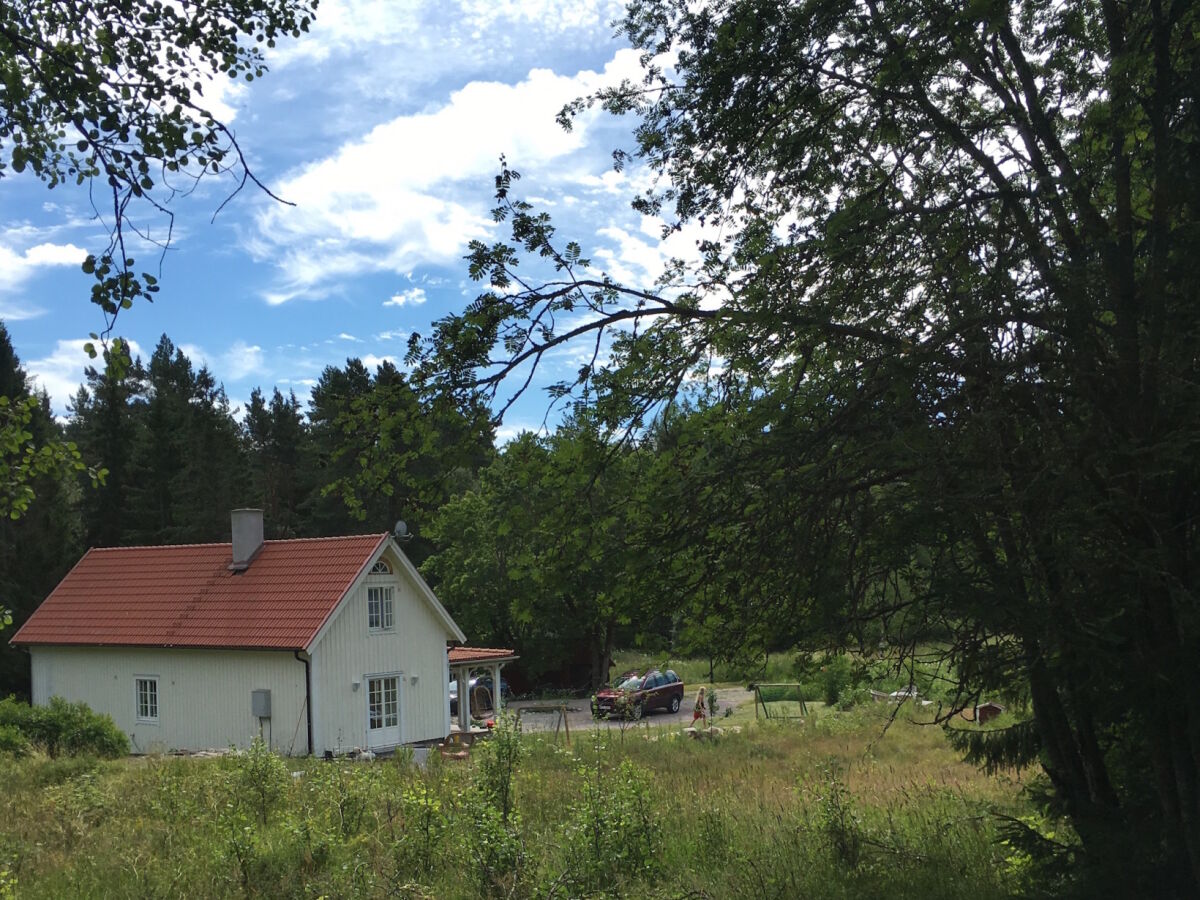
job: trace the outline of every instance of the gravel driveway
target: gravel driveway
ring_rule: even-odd
[[[679,712],[674,714],[664,710],[656,710],[645,714],[642,720],[636,723],[613,720],[593,720],[590,710],[590,698],[574,698],[563,700],[520,700],[509,702],[508,707],[513,710],[535,707],[542,708],[564,705],[568,708],[567,721],[572,732],[595,728],[645,727],[654,728],[680,728],[689,726],[692,721],[692,708],[695,692],[689,691]],[[743,688],[725,688],[718,691],[719,710],[718,718],[722,717],[726,708],[734,708],[753,701],[753,693]],[[542,713],[523,713],[521,717],[523,731],[529,732],[553,731],[558,723],[558,715]]]

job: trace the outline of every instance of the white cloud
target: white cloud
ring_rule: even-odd
[[[510,422],[506,420],[495,430],[495,445],[501,447],[509,443],[523,433],[546,434],[547,429],[544,423],[534,424],[527,422]]]
[[[237,382],[251,375],[260,375],[266,372],[265,353],[259,345],[249,345],[243,340],[238,339],[226,351],[214,355],[201,346],[193,343],[181,343],[177,347],[192,363],[195,368],[207,367],[219,382]]]
[[[419,305],[425,303],[427,298],[425,290],[420,287],[414,287],[407,290],[397,293],[383,303],[384,306],[402,307],[408,305]]]
[[[383,362],[387,362],[398,368],[402,368],[402,364],[397,357],[390,355],[379,356],[374,354],[367,354],[361,357],[361,361],[368,370],[374,370]]]
[[[245,341],[238,339],[221,357],[221,370],[215,373],[222,379],[226,378],[232,381],[238,381],[250,375],[262,373],[264,369],[264,355],[261,347],[257,345],[247,345]]]
[[[367,47],[403,44],[409,52],[392,61],[401,67],[415,55],[422,69],[464,65],[463,49],[472,51],[465,61],[501,49],[504,43],[522,38],[537,47],[536,36],[560,34],[570,31],[611,33],[611,25],[624,9],[621,0],[460,0],[456,2],[398,3],[394,0],[322,0],[310,32],[299,40],[282,42],[268,57],[271,67],[276,70],[292,63],[322,62],[337,54],[354,54],[361,60]]]
[[[276,305],[322,288],[338,277],[384,270],[404,274],[423,264],[458,264],[468,240],[486,238],[492,230],[487,189],[503,152],[517,167],[530,166],[542,173],[586,145],[588,129],[599,113],[583,114],[569,133],[554,120],[563,103],[639,71],[637,52],[620,49],[601,72],[585,70],[570,77],[535,68],[518,84],[474,80],[451,94],[446,104],[429,111],[399,117],[376,127],[360,139],[343,145],[334,155],[307,166],[279,185],[278,193],[297,203],[297,208],[264,205],[258,216],[259,237],[251,244],[259,258],[270,258],[278,267],[283,279],[264,296]]]
[[[25,300],[7,301],[0,298],[0,320],[12,322],[36,318],[45,314],[46,310]]]
[[[64,244],[42,243],[25,250],[24,261],[31,266],[46,266],[81,265],[87,254],[85,250],[73,244]]]
[[[617,18],[622,10],[623,4],[609,0],[461,0],[460,4],[463,14],[476,31],[490,31],[502,22],[536,24],[548,30],[562,31],[599,25],[606,26]]]
[[[35,229],[8,229],[4,235],[5,243],[0,243],[0,295],[17,291],[41,269],[56,267],[81,265],[87,254],[85,250],[71,243],[63,244],[44,242],[28,247],[22,251],[15,249],[6,242],[25,233]],[[0,296],[0,319],[16,321],[34,318],[44,314],[44,309],[28,299],[5,299]]]
[[[351,334],[344,332],[340,332],[337,337],[342,340],[345,341],[360,343],[364,341]]]
[[[614,223],[598,229],[596,235],[609,241],[608,246],[601,246],[592,252],[593,261],[619,283],[650,288],[664,272],[670,259],[681,259],[694,264],[700,261],[699,243],[702,239],[715,237],[716,231],[692,222],[662,238],[663,220],[653,217],[642,217],[635,232]]]
[[[406,337],[408,333],[405,329],[394,329],[381,332],[374,335],[374,339],[381,341],[388,341]]]

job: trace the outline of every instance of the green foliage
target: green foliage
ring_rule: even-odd
[[[619,635],[647,625],[642,614],[651,603],[643,586],[653,570],[656,557],[630,540],[645,510],[630,499],[640,494],[639,474],[644,457],[607,442],[594,423],[583,417],[564,425],[553,437],[544,440],[528,432],[515,438],[479,476],[477,484],[441,507],[431,533],[442,548],[422,568],[460,624],[477,639],[517,648],[533,676],[565,669],[569,680],[595,689],[608,681],[608,665]]]
[[[399,792],[398,811],[401,817],[401,836],[395,847],[395,858],[400,872],[413,874],[420,878],[429,878],[441,865],[444,840],[452,825],[450,797],[446,793],[446,784],[436,778],[423,778],[404,785]]]
[[[658,447],[653,528],[665,595],[694,614],[696,643],[757,646],[936,648],[938,675],[914,685],[960,705],[1005,691],[1034,707],[1042,765],[1089,852],[1083,858],[1113,890],[1138,891],[1140,871],[1114,869],[1111,859],[1147,859],[1166,891],[1188,896],[1200,890],[1200,835],[1191,798],[1200,775],[1198,711],[1188,692],[1200,679],[1196,615],[1200,395],[1194,376],[1197,333],[1200,120],[1195,115],[1197,5],[908,2],[860,4],[737,0],[698,8],[690,0],[633,0],[623,20],[625,34],[642,53],[642,76],[567,106],[562,122],[592,105],[636,118],[635,151],[616,154],[617,166],[642,165],[655,175],[633,208],[671,228],[704,227],[697,261],[674,261],[655,284],[619,284],[561,241],[549,216],[516,196],[518,177],[503,162],[496,183],[496,218],[510,234],[471,246],[470,273],[485,289],[462,313],[438,322],[421,363],[452,390],[494,389],[497,379],[574,340],[611,350],[559,392]],[[586,325],[563,312],[588,308]]]
[[[480,895],[486,897],[510,897],[517,893],[518,889],[527,889],[526,853],[515,813],[509,809],[507,821],[502,812],[486,794],[478,791],[468,791],[460,797],[457,813],[460,840],[476,878]]]
[[[291,784],[290,776],[286,765],[281,757],[269,748],[261,738],[255,737],[246,750],[233,756],[231,785],[237,805],[251,813],[260,825],[266,825],[270,817],[282,804]]]
[[[50,787],[67,783],[96,771],[100,764],[96,757],[88,755],[79,756],[53,757],[40,761],[30,774],[30,781],[39,787]]]
[[[947,725],[946,729],[952,745],[961,752],[967,760],[983,767],[990,773],[1005,769],[1019,769],[1036,764],[1040,757],[1041,745],[1039,734],[1033,721],[1024,721],[1000,727],[969,728]]]
[[[30,427],[35,414],[40,410],[41,402],[36,396],[17,400],[0,395],[0,517],[18,519],[26,513],[36,496],[34,486],[39,478],[57,478],[75,472],[85,473],[94,485],[101,483],[107,473],[102,469],[90,469],[84,462],[75,443],[58,441],[37,442]]]
[[[836,767],[836,763],[831,762],[817,772],[819,780],[815,793],[816,808],[815,823],[816,831],[829,850],[840,864],[851,869],[857,868],[861,860],[863,849],[860,818]]]
[[[414,537],[405,550],[418,565],[434,548],[427,530],[434,511],[468,483],[476,470],[492,458],[492,426],[485,407],[468,400],[458,404],[424,391],[387,360],[372,375],[358,359],[351,359],[342,370],[327,366],[312,393],[309,405],[310,437],[305,453],[314,489],[301,505],[309,528],[324,534],[361,530],[363,521],[394,523],[403,517]]]
[[[309,815],[315,815],[322,821],[325,828],[334,832],[346,841],[359,834],[367,824],[374,788],[369,772],[361,766],[335,762],[316,768],[304,782],[305,803],[312,811]]]
[[[655,872],[662,835],[646,773],[629,759],[623,759],[612,769],[599,761],[579,766],[577,770],[581,788],[579,801],[572,807],[568,841],[572,852],[571,879],[580,889],[590,892],[606,892],[625,881],[652,879]]]
[[[835,705],[844,691],[849,687],[854,679],[854,666],[852,661],[846,654],[838,654],[828,658],[825,664],[820,668],[819,680],[821,691],[820,695],[826,704]]]
[[[20,729],[14,724],[0,724],[0,754],[5,754],[15,757],[22,757],[27,756],[32,748],[30,741]]]
[[[83,702],[72,703],[56,696],[45,706],[31,706],[10,697],[0,701],[0,726],[16,730],[31,744],[53,757],[60,756],[94,755],[105,758],[116,758],[130,753],[129,738],[119,729],[109,715],[95,713]]]
[[[497,717],[494,727],[487,740],[477,745],[475,752],[477,763],[475,775],[477,789],[481,797],[499,813],[501,824],[507,826],[515,805],[514,781],[517,765],[523,754],[522,730],[520,720],[514,715],[506,713]]]

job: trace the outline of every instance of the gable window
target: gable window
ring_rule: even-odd
[[[371,633],[392,631],[394,627],[393,598],[393,587],[373,586],[368,588],[368,629]]]
[[[375,575],[388,575],[392,573],[387,563],[383,560],[379,560],[374,565],[370,571],[370,574]]]
[[[159,719],[158,692],[158,677],[148,677],[140,676],[135,678],[135,702],[136,718],[138,722],[157,724]]]

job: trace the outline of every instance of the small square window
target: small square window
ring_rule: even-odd
[[[157,677],[136,677],[135,682],[135,704],[137,721],[147,723],[157,724],[159,716],[158,693],[157,689],[158,681]]]
[[[391,632],[394,628],[394,618],[393,587],[368,587],[368,628],[370,632]]]

